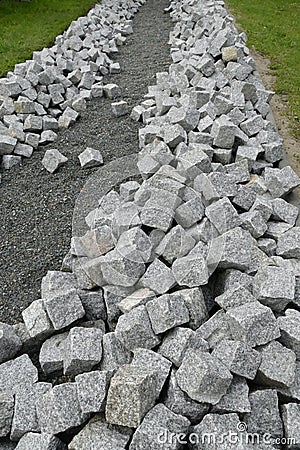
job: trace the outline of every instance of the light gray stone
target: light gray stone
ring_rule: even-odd
[[[103,92],[105,97],[112,99],[114,99],[121,96],[121,90],[119,86],[115,84],[111,83],[103,86]]]
[[[163,294],[170,290],[175,284],[175,280],[174,276],[172,272],[164,263],[157,259],[155,259],[148,267],[145,273],[140,280],[140,285],[153,291],[158,294]]]
[[[137,306],[145,305],[147,302],[155,297],[155,293],[149,289],[147,288],[143,288],[136,291],[135,291],[127,297],[126,297],[117,304],[119,308],[123,313],[127,313]]]
[[[146,307],[147,311],[149,315],[152,327],[156,335],[157,334],[163,333],[166,331],[179,325],[187,323],[189,320],[189,312],[186,306],[184,301],[181,297],[177,296],[176,297],[166,294],[161,296],[147,302]]]
[[[273,168],[266,168],[264,175],[266,185],[270,193],[274,197],[283,197],[297,187],[300,183],[300,179],[290,166],[287,166],[281,169]]]
[[[214,146],[222,148],[228,149],[232,148],[234,143],[236,130],[237,128],[226,115],[223,115],[214,121],[211,131],[211,134],[214,138],[213,142]]]
[[[236,376],[234,376],[232,381],[227,391],[218,403],[212,408],[212,412],[225,413],[230,413],[234,412],[243,414],[251,411],[250,403],[248,397],[249,393],[249,389],[246,379]]]
[[[278,238],[276,254],[285,258],[300,258],[300,227],[295,227],[281,234]]]
[[[178,291],[172,292],[170,295],[176,302],[178,298],[183,300],[188,310],[189,314],[189,319],[188,326],[193,330],[195,330],[203,323],[208,319],[208,307],[202,291],[200,288],[196,287],[194,288],[186,289],[182,289]]]
[[[33,151],[33,147],[29,145],[21,143],[17,143],[17,144],[14,150],[14,154],[18,155],[19,156],[28,157],[32,156]]]
[[[102,355],[102,338],[104,333],[100,330],[95,328],[73,327],[70,331],[68,337],[65,342],[64,371],[64,375],[76,375],[80,373],[90,371],[96,364],[100,363]]]
[[[34,301],[22,312],[22,317],[23,319],[30,337],[35,338],[46,338],[54,332],[52,325],[45,309],[44,303],[42,299]]]
[[[63,155],[56,149],[48,149],[50,150],[46,150],[45,154],[42,160],[42,164],[47,171],[51,173],[54,173],[57,169],[68,161],[68,158],[67,158]]]
[[[195,240],[190,236],[186,233],[182,226],[178,225],[170,230],[161,241],[155,250],[156,254],[163,257],[167,262],[172,263],[177,257],[184,256],[193,248],[195,244]]]
[[[272,216],[275,220],[283,221],[288,223],[294,226],[296,222],[297,218],[299,214],[299,211],[297,207],[287,202],[283,199],[278,198],[272,200],[271,203],[273,209]]]
[[[152,328],[149,316],[145,306],[140,306],[133,309],[128,313],[121,316],[117,324],[115,331],[116,338],[120,340],[123,345],[129,350],[133,350],[139,347],[151,349],[160,343],[160,339],[155,334]]]
[[[94,149],[89,147],[88,147],[81,153],[80,153],[78,157],[80,162],[81,168],[90,168],[99,166],[103,164],[103,158],[99,150]]]
[[[118,101],[120,102],[115,102],[111,103],[112,112],[114,116],[119,117],[127,115],[129,111],[129,107],[126,101]]]
[[[13,416],[14,410],[14,398],[13,394],[6,392],[0,392],[0,437],[4,437],[8,435],[10,433]]]
[[[76,376],[75,378],[77,389],[78,397],[81,409],[83,413],[91,413],[104,412],[105,408],[106,398],[110,381],[113,373],[112,371],[102,371],[96,370],[96,371],[84,373]]]
[[[219,304],[223,309],[227,311],[229,309],[233,307],[241,306],[241,305],[255,301],[256,299],[247,288],[242,285],[236,284],[227,290],[219,296],[215,298],[215,302]]]
[[[131,353],[121,342],[116,336],[116,333],[111,332],[104,334],[102,345],[103,349],[102,354],[102,359],[100,365],[101,371],[112,371],[116,370],[120,367],[125,364],[130,364],[132,357]]]
[[[241,214],[239,219],[243,221],[242,222],[241,227],[246,230],[250,232],[253,237],[257,239],[262,236],[264,235],[268,228],[266,221],[265,221],[263,216],[259,211],[255,210],[251,211]]]
[[[21,156],[9,155],[3,155],[2,158],[2,166],[4,170],[9,170],[13,167],[17,165],[21,165],[22,164],[22,160]]]
[[[223,310],[219,310],[210,318],[199,327],[196,332],[198,336],[207,341],[209,345],[209,347],[213,349],[219,342],[225,339],[232,339],[232,337],[229,325],[229,321],[227,316]]]
[[[13,358],[18,352],[22,346],[21,340],[20,340],[12,326],[4,323],[0,323],[0,364]]]
[[[73,274],[59,271],[48,271],[46,275],[42,278],[41,289],[41,295],[43,299],[53,297],[60,294],[64,294],[75,289],[77,284],[75,284],[76,280]]]
[[[178,258],[175,260],[172,266],[172,272],[176,281],[180,286],[195,287],[201,286],[207,284],[209,277],[208,269],[206,260],[205,255],[197,254],[188,254],[187,256]]]
[[[203,202],[200,195],[194,197],[183,203],[176,209],[175,214],[175,219],[177,223],[186,229],[189,228],[202,219],[205,210]]]
[[[0,366],[0,391],[11,394],[15,394],[25,387],[34,384],[38,379],[38,373],[37,369],[33,364],[27,354],[24,355],[3,363]]]
[[[229,387],[232,380],[232,376],[226,367],[223,363],[209,354],[209,353],[198,350],[188,349],[183,361],[176,374],[176,377],[179,387],[185,392],[194,400],[201,402],[213,404],[218,403]]]
[[[40,351],[39,357],[39,361],[42,369],[44,373],[48,376],[52,375],[62,374],[63,370],[63,363],[65,355],[65,343],[68,333],[63,333],[54,336],[46,340],[43,344]]]
[[[207,217],[217,230],[220,234],[224,233],[229,230],[238,226],[241,225],[241,220],[236,210],[232,205],[229,199],[225,197],[213,203],[207,207],[205,213]]]
[[[155,370],[146,370],[137,366],[131,365],[124,365],[116,372],[111,381],[108,393],[105,413],[106,419],[109,423],[128,427],[137,428],[145,415],[154,404],[156,399],[156,379],[157,375]]]
[[[297,359],[300,359],[300,313],[298,310],[290,309],[285,310],[285,316],[278,317],[278,323],[280,330],[281,334],[280,341],[287,347],[291,349],[296,353]]]
[[[16,447],[17,450],[29,450],[33,449],[38,450],[65,450],[65,446],[59,438],[50,434],[44,433],[36,433],[28,432],[21,438]]]
[[[80,298],[75,290],[50,298],[44,298],[44,304],[49,317],[55,330],[59,330],[64,328],[84,316],[85,312],[81,302]]]
[[[285,433],[285,437],[287,441],[287,448],[292,450],[296,450],[300,444],[300,408],[299,404],[293,403],[287,403],[289,404],[282,405],[281,409],[284,428]]]

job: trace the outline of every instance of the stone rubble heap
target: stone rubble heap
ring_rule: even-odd
[[[127,181],[99,199],[99,206],[85,217],[89,228],[84,236],[72,238],[71,247],[60,272],[50,271],[42,280],[41,299],[35,300],[23,313],[24,322],[13,326],[0,324],[0,435],[18,443],[17,450],[30,448],[55,449],[83,450],[94,449],[180,449],[185,439],[191,449],[276,449],[284,439],[295,439],[286,448],[297,449],[300,445],[300,229],[296,224],[299,210],[287,201],[289,193],[300,184],[300,180],[290,167],[278,168],[284,155],[282,141],[270,117],[269,101],[272,93],[266,90],[255,74],[255,65],[246,46],[246,35],[238,33],[221,0],[174,0],[169,7],[175,26],[170,38],[172,62],[168,73],[158,73],[156,86],[151,86],[144,102],[133,110],[132,118],[146,122],[139,135],[140,147],[138,166],[143,181]],[[203,437],[210,433],[218,440],[223,436],[225,441],[212,447]],[[40,373],[28,356],[37,345]],[[258,436],[260,444],[243,441],[247,432]],[[230,431],[237,436],[233,443],[228,440]]]
[[[132,33],[132,17],[145,0],[127,0],[103,0],[101,4],[95,5],[86,16],[72,22],[69,28],[61,35],[57,37],[53,46],[33,53],[33,59],[16,65],[13,72],[8,72],[7,77],[0,80],[0,160],[4,169],[9,169],[15,165],[21,164],[23,157],[29,158],[36,148],[56,141],[58,130],[65,129],[72,125],[80,117],[80,113],[86,109],[87,100],[105,95],[111,98],[119,97],[121,93],[118,86],[111,84],[104,87],[103,82],[103,77],[108,74],[118,73],[120,69],[119,63],[114,62],[110,57],[118,52],[118,46],[123,45],[128,35]]]

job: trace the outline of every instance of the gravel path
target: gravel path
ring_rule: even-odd
[[[88,146],[95,147],[102,152],[105,164],[115,159],[138,151],[137,133],[140,125],[128,118],[113,118],[109,100],[100,99],[90,102],[87,109],[77,124],[69,130],[60,133],[59,138],[54,145],[48,146],[57,148],[70,160],[58,173],[51,175],[43,169],[40,162],[45,150],[35,153],[21,168],[17,168],[2,174],[2,183],[0,192],[0,322],[14,323],[19,320],[21,311],[34,300],[39,298],[41,278],[50,270],[58,270],[70,244],[73,210],[75,201],[86,180],[96,169],[84,171],[80,168],[77,156]],[[115,59],[120,62],[122,70],[121,74],[111,76],[108,80],[120,85],[124,99],[133,107],[141,101],[149,85],[154,84],[155,73],[166,70],[170,63],[168,41],[171,22],[168,14],[163,14],[163,9],[168,6],[168,0],[148,0],[134,18],[134,34],[130,36]]]

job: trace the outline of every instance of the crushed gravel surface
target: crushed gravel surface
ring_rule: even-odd
[[[2,174],[2,183],[0,187],[0,321],[12,324],[20,320],[22,310],[34,300],[40,298],[40,287],[41,279],[48,270],[59,270],[63,258],[69,249],[71,234],[73,209],[76,198],[87,180],[97,169],[81,170],[77,156],[88,146],[100,149],[106,164],[120,157],[136,153],[138,149],[138,128],[143,125],[131,120],[129,116],[116,118],[112,115],[110,101],[106,99],[99,99],[89,102],[87,109],[82,115],[78,123],[69,130],[60,133],[57,141],[37,152],[19,168],[15,168]],[[129,103],[130,108],[140,103],[149,85],[154,84],[155,73],[167,70],[170,63],[168,42],[171,25],[169,15],[162,12],[168,5],[168,0],[148,0],[136,15],[133,22],[134,31],[114,59],[121,64],[122,72],[103,81],[116,83],[121,87],[123,99]],[[40,164],[46,148],[56,148],[70,159],[68,163],[52,176]]]

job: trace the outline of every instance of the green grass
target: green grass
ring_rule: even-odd
[[[39,50],[52,44],[56,36],[62,33],[72,21],[85,14],[97,1],[85,0],[33,0],[30,2],[20,2],[16,0],[0,0],[0,76],[5,76],[8,70],[12,70],[16,63],[23,62],[27,59],[31,58],[33,51]]]
[[[254,46],[256,50],[267,56],[271,61],[271,68],[276,77],[276,82],[275,89],[278,94],[284,94],[288,96],[290,111],[290,116],[295,134],[300,137],[300,0],[227,0],[227,4],[235,16],[237,23],[241,25],[248,35],[248,47]]]

